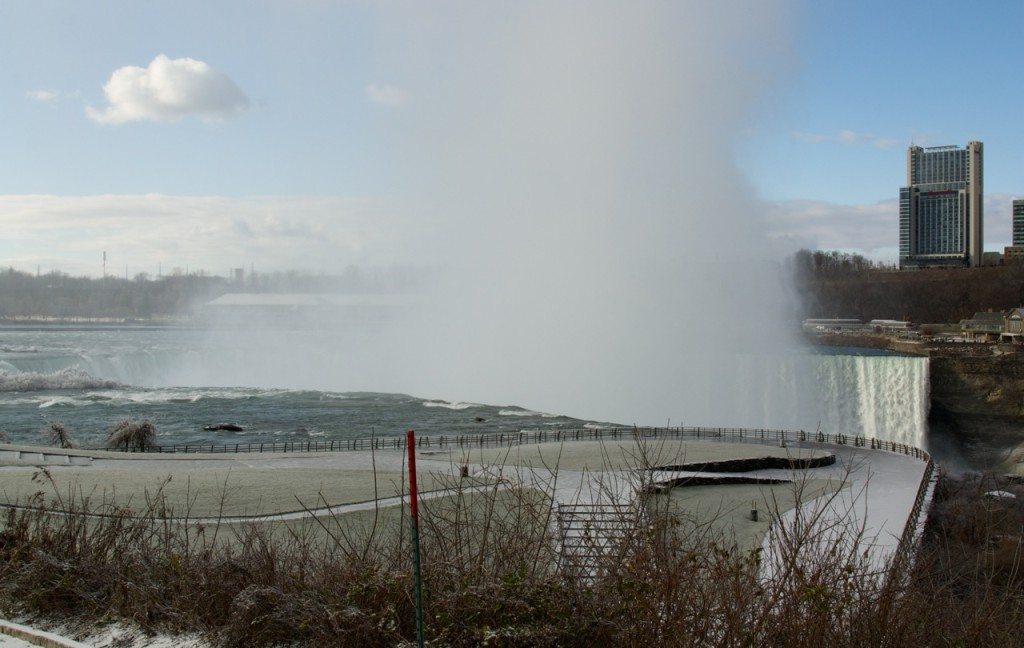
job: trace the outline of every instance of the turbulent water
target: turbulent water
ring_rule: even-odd
[[[101,445],[108,429],[123,417],[147,418],[157,423],[159,443],[232,443],[316,440],[399,434],[410,428],[426,434],[457,434],[602,425],[597,422],[538,412],[513,405],[493,405],[415,397],[403,394],[331,390],[329,384],[313,388],[333,366],[343,376],[342,361],[329,353],[303,353],[301,345],[287,350],[271,348],[243,332],[215,333],[200,330],[135,328],[117,330],[97,328],[66,329],[37,327],[29,330],[0,329],[0,428],[14,442],[38,443],[46,423],[59,420],[69,427],[75,440],[84,445]],[[204,431],[204,424],[233,423],[244,427],[242,432]],[[222,336],[234,337],[236,344],[227,344]]]
[[[123,417],[149,418],[157,424],[161,443],[224,443],[347,438],[376,434],[393,435],[410,428],[429,434],[453,434],[604,425],[608,423],[531,410],[529,403],[495,405],[400,394],[352,390],[372,388],[373,377],[348,373],[345,355],[317,350],[321,341],[308,332],[291,332],[288,346],[277,346],[253,333],[151,328],[6,328],[0,328],[0,428],[15,442],[38,442],[46,422],[58,420],[69,426],[79,443],[98,446],[111,425]],[[672,424],[804,428],[867,435],[924,446],[928,405],[928,360],[859,350],[810,350],[789,356],[748,357],[733,371],[724,372],[728,385],[710,377],[704,389],[735,394],[736,407],[727,412],[701,411],[681,412]],[[243,432],[208,432],[201,428],[218,422],[242,425]],[[770,390],[751,393],[755,385],[771,385]]]

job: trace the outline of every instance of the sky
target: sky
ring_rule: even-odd
[[[402,14],[381,3],[316,0],[253,0],[233,2],[170,2],[1,0],[0,9],[0,221],[0,266],[97,275],[106,250],[111,272],[152,273],[182,266],[223,275],[231,267],[333,271],[351,264],[384,266],[422,260],[420,243],[432,222],[407,206],[417,182],[398,140],[430,102],[430,93],[446,85],[401,57]],[[765,219],[766,235],[793,249],[800,246],[855,251],[889,262],[896,258],[898,188],[905,180],[905,150],[910,143],[929,146],[985,142],[986,250],[998,250],[1010,240],[1010,198],[1024,195],[1024,84],[1018,83],[1024,55],[1024,2],[793,2],[785,11],[785,45],[742,117],[727,147]],[[472,106],[472,87],[460,90]],[[478,47],[490,45],[484,33]]]

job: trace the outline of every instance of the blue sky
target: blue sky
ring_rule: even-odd
[[[224,266],[278,246],[282,235],[343,243],[351,262],[385,263],[401,257],[401,251],[375,253],[391,239],[374,226],[382,219],[378,199],[395,193],[390,132],[416,104],[380,34],[388,29],[374,3],[315,0],[253,0],[242,2],[44,2],[10,0],[0,3],[0,183],[0,221],[9,234],[0,241],[0,264],[92,273],[97,248],[139,243],[144,252],[121,261],[149,271],[155,256],[166,255],[168,265],[192,263],[237,244],[237,257],[225,253]],[[895,196],[905,174],[905,147],[912,141],[925,145],[963,144],[971,138],[985,141],[988,250],[1009,242],[1009,196],[1024,195],[1024,86],[1019,75],[1024,58],[1024,2],[855,2],[807,1],[789,7],[789,51],[735,133],[736,163],[764,202],[770,233],[796,244],[863,251],[888,260],[895,256]],[[211,92],[180,110],[150,106],[125,82],[126,100],[115,107],[103,88],[119,73],[153,75],[159,54],[178,72],[195,62],[195,82]],[[314,261],[296,241],[295,256],[282,256],[279,263],[313,268]],[[210,241],[188,260],[191,236]]]
[[[788,80],[778,84],[768,116],[757,124],[755,134],[742,146],[741,164],[767,199],[810,199],[855,204],[892,198],[905,172],[905,149],[913,141],[923,145],[964,144],[973,138],[985,142],[985,190],[990,193],[1024,193],[1024,86],[1021,82],[1024,47],[1019,28],[1024,22],[1024,2],[844,2],[824,0],[801,4],[795,47],[795,64]],[[844,130],[859,135],[844,142],[838,135]],[[814,135],[829,138],[816,144]]]
[[[17,153],[0,160],[0,193],[106,194],[154,192],[193,195],[312,194],[364,194],[375,190],[372,155],[373,106],[365,101],[364,88],[377,74],[364,11],[357,6],[329,7],[329,3],[259,2],[6,2],[0,5],[0,82],[5,118],[0,125],[0,137]],[[253,102],[242,118],[211,124],[189,118],[174,123],[140,122],[114,127],[97,125],[88,119],[82,106],[104,104],[102,87],[114,70],[126,65],[146,66],[157,54],[201,60],[228,74]],[[30,101],[25,93],[40,89],[62,93],[52,104]]]

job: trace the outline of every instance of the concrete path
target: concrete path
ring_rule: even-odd
[[[926,463],[905,455],[862,448],[811,443],[791,444],[790,450],[780,450],[778,446],[705,441],[687,441],[688,461],[701,461],[701,452],[709,456],[726,452],[739,456],[753,457],[799,451],[827,451],[836,454],[837,462],[832,466],[796,471],[771,469],[737,473],[715,473],[715,476],[737,475],[783,479],[831,479],[845,482],[848,486],[827,501],[826,510],[817,517],[822,530],[839,522],[863,531],[863,538],[872,551],[872,560],[881,565],[897,546],[915,498]],[[416,453],[419,472],[457,475],[461,464],[468,464],[471,475],[499,478],[508,484],[538,485],[553,492],[557,504],[595,503],[600,504],[632,502],[638,494],[635,473],[609,468],[593,472],[561,468],[556,471],[537,461],[531,466],[490,463],[503,460],[524,463],[522,458],[559,444],[523,445],[514,456],[498,448],[429,450]],[[54,474],[67,470],[110,471],[139,471],[157,476],[165,471],[266,471],[269,480],[274,470],[310,470],[328,477],[332,472],[350,470],[366,471],[374,464],[379,472],[405,472],[405,453],[401,450],[383,450],[277,455],[243,454],[236,455],[172,456],[102,453],[95,456],[88,468],[55,465],[47,467]],[[331,515],[374,508],[374,501],[334,505],[313,510],[219,519],[226,523],[295,520],[315,515]],[[824,504],[822,500],[806,502],[782,515],[778,523],[792,530]],[[608,447],[622,448],[622,442],[565,441],[566,448],[572,446],[577,465],[581,450],[592,451],[598,466]],[[675,471],[655,473],[656,480],[701,473]],[[402,503],[400,496],[378,500],[376,506],[392,506]],[[32,471],[30,467],[7,466],[3,471]],[[770,551],[771,532],[762,544],[766,556]],[[192,520],[208,525],[218,518],[204,517]],[[451,491],[436,491],[422,495],[429,498],[444,495]],[[475,487],[470,490],[483,490],[491,487]]]

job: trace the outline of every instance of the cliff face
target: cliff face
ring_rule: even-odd
[[[956,355],[940,352],[930,354],[930,392],[933,406],[951,414],[958,415],[1005,417],[1019,423],[1024,423],[1024,354],[1014,353],[984,356]]]

